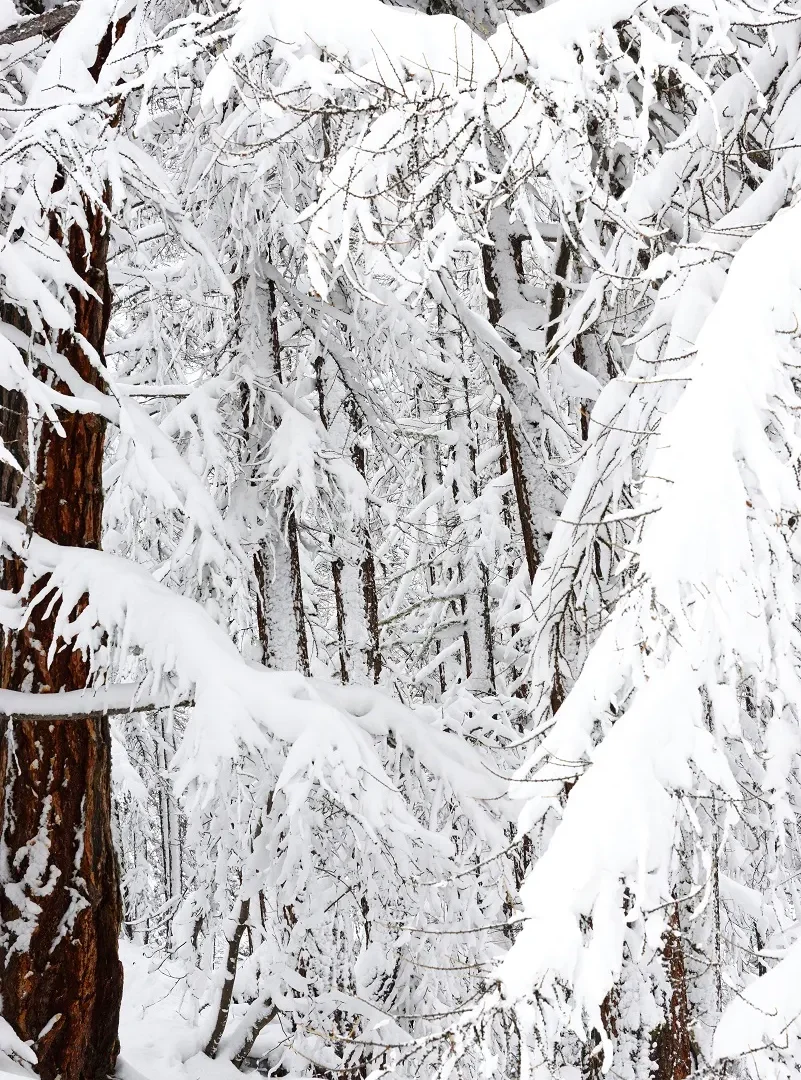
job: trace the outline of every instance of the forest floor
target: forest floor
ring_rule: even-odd
[[[125,972],[124,992],[120,1028],[121,1050],[116,1072],[120,1080],[241,1080],[242,1073],[229,1062],[211,1060],[202,1053],[202,1034],[182,1013],[183,994],[175,979],[162,967],[155,966],[156,960],[147,956],[137,946],[122,942],[121,951]]]

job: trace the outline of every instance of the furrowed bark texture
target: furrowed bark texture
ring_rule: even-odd
[[[64,724],[5,719],[0,722],[0,984],[3,1015],[23,1040],[33,1040],[43,1080],[102,1080],[113,1075],[118,1051],[118,1023],[123,974],[117,951],[122,903],[111,829],[111,747],[108,718],[95,715]],[[100,548],[103,503],[102,468],[106,421],[92,414],[63,414],[63,437],[45,421],[30,433],[24,400],[7,394],[1,403],[0,434],[28,468],[28,479],[21,484],[4,469],[0,479],[1,498],[16,507],[32,532],[60,545]],[[53,655],[55,613],[44,598],[33,610],[25,628],[4,635],[0,659],[1,687],[42,694],[85,688],[90,676],[89,663],[77,652],[60,641]],[[88,230],[73,225],[65,236],[54,214],[50,231],[68,252],[72,265],[98,296],[73,294],[75,329],[102,356],[111,300],[106,267],[108,241],[107,214],[110,195],[107,190],[105,208],[84,203]],[[102,378],[71,334],[60,334],[58,352],[86,382],[103,390]],[[3,564],[3,587],[20,593],[24,585],[24,564],[15,558]],[[115,35],[110,28],[99,48],[93,72],[97,76]],[[43,578],[30,591],[32,602],[48,588]],[[67,386],[56,383],[57,389],[68,395]]]
[[[655,1077],[659,1080],[686,1080],[693,1070],[693,1051],[691,1034],[686,967],[682,943],[678,903],[671,912],[663,941],[663,961],[670,987],[668,1011],[665,1021],[655,1034],[652,1047],[652,1058],[655,1064]]]

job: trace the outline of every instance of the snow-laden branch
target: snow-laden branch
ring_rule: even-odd
[[[41,721],[47,723],[93,719],[188,706],[192,704],[190,700],[176,701],[167,694],[140,696],[138,684],[116,684],[57,694],[33,694],[5,689],[0,690],[0,717],[16,721]]]
[[[584,1036],[587,1021],[611,1050],[601,1015],[602,1002],[621,974],[626,928],[639,922],[648,948],[658,950],[675,884],[670,871],[682,796],[688,791],[725,800],[740,800],[741,745],[762,739],[770,777],[762,780],[777,836],[792,813],[789,793],[798,717],[801,683],[792,530],[799,511],[797,393],[792,372],[798,366],[797,335],[801,305],[801,205],[778,214],[736,254],[720,297],[702,328],[688,386],[660,428],[660,441],[640,489],[644,504],[659,498],[661,509],[643,521],[633,588],[617,607],[532,762],[539,791],[520,824],[526,829],[560,798],[565,780],[580,774],[552,839],[520,892],[528,921],[503,967],[504,984],[511,999],[537,990],[562,1018],[558,1022]],[[747,677],[754,697],[774,717],[766,729],[744,734],[739,694]],[[596,747],[592,731],[598,724],[608,732]],[[558,986],[569,988],[569,1005]]]
[[[438,84],[453,81],[461,85],[486,87],[500,78],[510,78],[528,71],[542,79],[578,89],[581,83],[580,64],[575,54],[577,48],[590,52],[591,37],[605,32],[616,43],[614,25],[635,16],[643,5],[641,0],[564,0],[523,16],[513,16],[487,39],[480,36],[462,20],[447,14],[433,16],[389,6],[378,0],[350,0],[348,18],[325,0],[299,0],[291,5],[279,0],[242,0],[231,43],[210,74],[204,93],[207,105],[222,103],[230,90],[237,61],[248,58],[261,43],[271,40],[290,43],[293,50],[308,57],[323,54],[343,61],[367,82],[377,81],[402,92],[406,78],[418,78]],[[699,3],[698,18],[718,28],[719,12]],[[735,2],[721,6],[738,10],[742,18],[747,6]],[[660,12],[674,6],[666,0],[652,6]],[[655,38],[649,44],[653,51],[665,43]],[[753,9],[748,9],[748,21],[757,21]]]
[[[45,12],[40,15],[24,19],[0,31],[0,46],[10,45],[38,36],[52,38],[60,33],[63,29],[77,14],[81,4],[77,2],[69,2]]]
[[[0,512],[0,541],[25,562],[30,582],[48,575],[46,594],[60,600],[54,636],[95,654],[105,638],[124,656],[133,651],[143,658],[151,672],[141,688],[142,701],[154,705],[192,699],[194,704],[183,742],[175,758],[179,789],[195,781],[213,786],[220,768],[245,752],[266,750],[268,739],[276,738],[292,746],[286,768],[302,768],[312,759],[353,776],[381,777],[385,771],[369,740],[396,731],[432,773],[445,779],[467,798],[496,798],[504,794],[505,784],[486,770],[473,750],[437,727],[435,709],[411,711],[372,688],[337,687],[307,680],[295,672],[274,672],[246,662],[223,631],[197,602],[171,592],[140,568],[123,559],[102,552],[61,547],[35,536],[31,537],[7,509]],[[118,712],[138,706],[130,688],[86,691],[83,701],[88,704],[93,693],[102,694],[97,712]],[[0,700],[0,708],[35,716],[50,706],[29,695],[27,707],[16,698]],[[388,780],[366,781],[381,808],[396,791]],[[19,625],[27,616],[7,595],[0,615],[7,624]],[[83,596],[89,597],[87,606],[71,617]]]

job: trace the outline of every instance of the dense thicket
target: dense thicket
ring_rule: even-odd
[[[801,5],[795,0],[506,0],[292,0],[91,0],[24,15],[5,1],[0,32],[0,482],[3,561],[0,780],[0,1066],[64,1080],[99,1080],[115,1068],[120,928],[129,962],[168,982],[163,1007],[181,1019],[169,1062],[297,1076],[615,1076],[683,1080],[692,1073],[784,1077],[797,1070],[799,810],[799,381]]]

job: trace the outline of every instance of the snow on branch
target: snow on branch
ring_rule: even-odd
[[[660,14],[674,5],[666,0],[646,7],[640,0],[562,0],[525,15],[511,16],[487,39],[474,32],[464,20],[445,14],[430,16],[417,11],[400,9],[376,0],[350,0],[348,18],[324,0],[305,0],[289,5],[279,0],[242,0],[229,46],[210,72],[204,91],[205,105],[219,107],[233,87],[237,62],[250,57],[258,46],[267,41],[287,42],[309,71],[327,72],[327,63],[318,59],[323,55],[342,61],[367,84],[382,84],[404,93],[406,79],[479,88],[529,72],[548,84],[558,84],[564,91],[577,92],[584,82],[577,50],[589,57],[596,51],[590,47],[593,37],[605,36],[618,47],[615,26],[631,19],[646,28],[646,17]],[[691,3],[694,19],[721,35],[733,14],[758,22],[753,10],[736,0],[719,4]],[[685,76],[702,89],[693,71],[680,62],[677,51],[647,29],[649,61],[681,66]]]
[[[38,15],[24,19],[0,31],[0,46],[11,45],[35,37],[41,36],[47,38],[52,38],[59,34],[68,23],[76,16],[81,4],[77,2],[69,2]]]
[[[798,365],[797,331],[801,309],[801,205],[780,213],[736,254],[720,297],[702,328],[687,388],[660,427],[659,443],[640,489],[644,505],[659,501],[660,511],[644,519],[637,547],[633,588],[619,603],[548,734],[529,763],[540,790],[520,821],[524,831],[558,800],[566,780],[578,777],[553,838],[520,891],[528,921],[501,970],[511,1000],[536,991],[562,1025],[585,1037],[588,1025],[600,1033],[606,1055],[612,1046],[601,1017],[602,1004],[621,973],[627,927],[641,924],[648,949],[659,950],[676,884],[671,872],[671,855],[686,796],[693,793],[737,801],[741,796],[737,747],[744,736],[738,699],[744,677],[775,719],[760,735],[769,765],[773,826],[778,834],[791,812],[787,789],[792,772],[787,726],[797,729],[801,674],[794,578],[794,525],[800,509],[797,470],[801,446],[794,370]],[[592,733],[596,724],[607,734],[595,748]],[[710,878],[699,890],[708,897]]]
[[[192,704],[189,700],[175,701],[173,695],[140,696],[138,684],[117,684],[55,694],[34,694],[5,689],[0,690],[0,716],[16,721],[64,722],[124,715],[134,712],[147,712],[163,709],[181,708]]]
[[[179,791],[194,783],[213,787],[221,768],[229,767],[242,753],[266,751],[268,739],[275,738],[296,748],[285,763],[290,775],[315,760],[323,771],[329,765],[344,778],[363,778],[379,816],[398,800],[390,780],[380,781],[384,769],[369,738],[399,730],[424,765],[469,798],[496,798],[504,793],[505,783],[483,768],[478,755],[434,726],[434,709],[417,714],[370,688],[330,687],[308,681],[296,672],[275,672],[245,662],[224,632],[197,603],[160,585],[145,571],[123,559],[101,552],[64,547],[30,536],[7,509],[0,514],[0,541],[26,564],[29,585],[47,574],[47,587],[34,603],[60,600],[53,640],[70,641],[94,657],[107,637],[110,648],[125,657],[132,651],[146,662],[149,674],[141,688],[143,702],[193,700],[194,708],[175,762]],[[136,699],[128,689],[108,689],[100,699],[100,712],[120,712],[127,703],[135,711]],[[19,625],[28,615],[23,609],[5,606],[0,613],[7,625]],[[0,708],[20,710],[19,698],[0,700]],[[29,697],[25,712],[35,716],[43,706]],[[89,603],[72,617],[84,595]],[[100,691],[85,691],[85,702]]]

